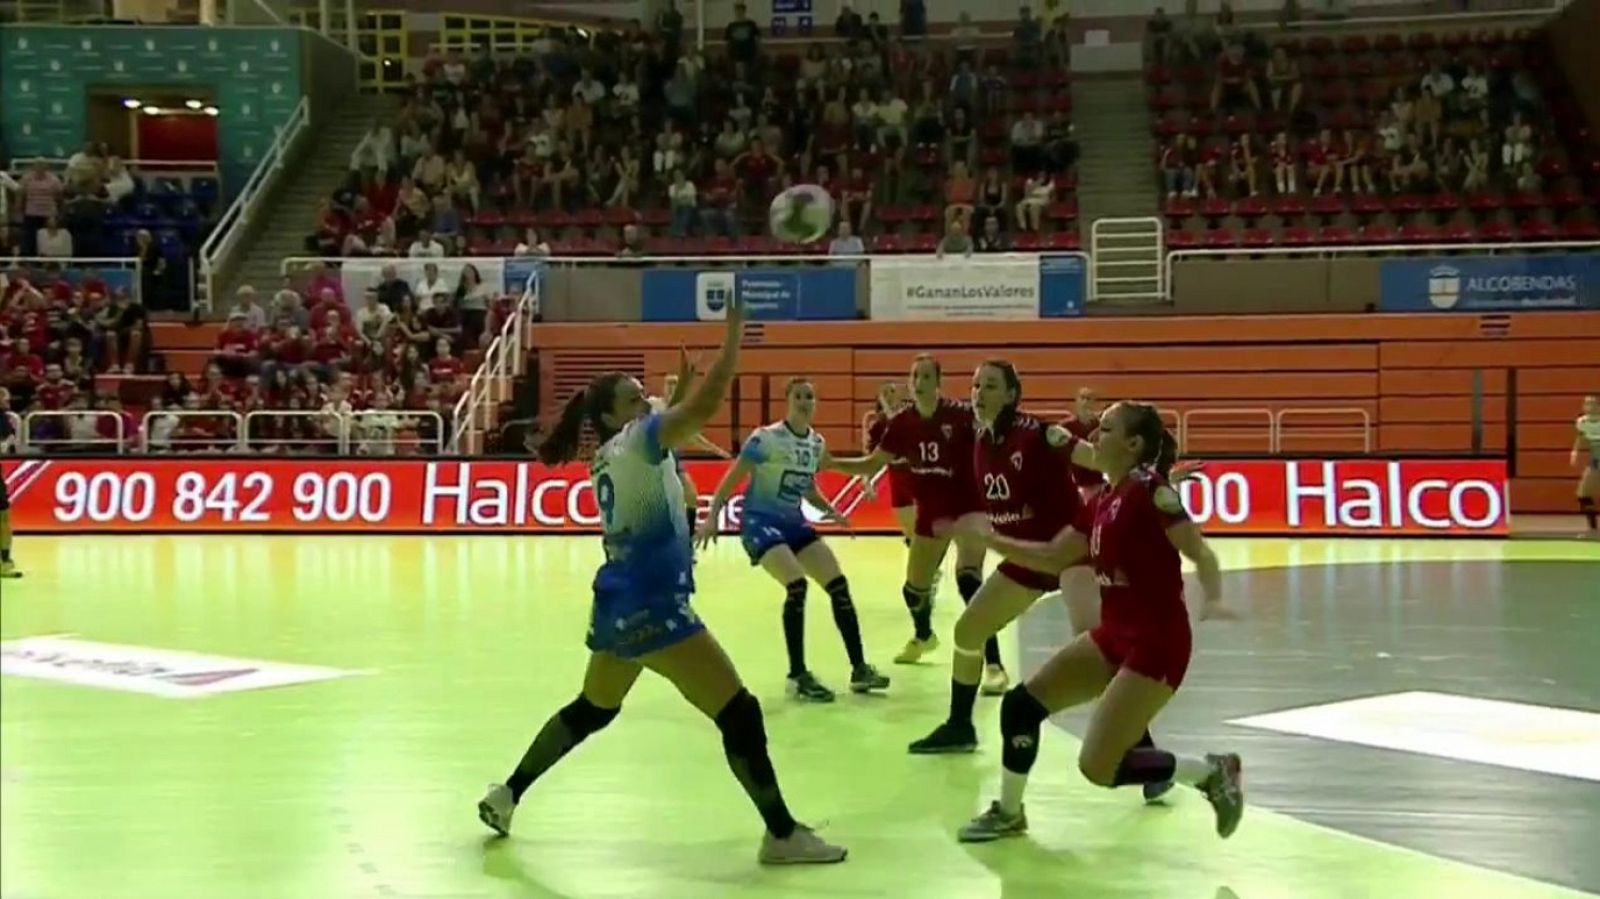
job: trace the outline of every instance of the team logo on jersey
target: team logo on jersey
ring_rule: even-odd
[[[945,439],[949,440],[953,438],[953,427],[948,424],[941,425],[941,431]]]
[[[1010,460],[1014,468],[1015,469],[1021,471],[1023,464],[1023,454],[1020,450],[1011,455]]]

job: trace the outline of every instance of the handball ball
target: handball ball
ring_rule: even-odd
[[[826,235],[832,224],[834,209],[833,199],[826,189],[813,183],[790,186],[775,197],[770,205],[770,225],[772,235],[779,240],[796,243],[811,243]]]

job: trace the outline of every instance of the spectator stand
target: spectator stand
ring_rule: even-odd
[[[295,156],[306,149],[310,133],[309,101],[303,96],[291,116],[266,150],[259,164],[228,207],[216,221],[216,225],[198,251],[199,277],[195,285],[195,307],[203,313],[211,313],[215,307],[216,294],[224,280],[240,260],[239,255],[258,220],[262,219],[281,179],[292,163]]]
[[[214,160],[119,160],[101,146],[76,154],[71,159],[51,158],[14,161],[9,174],[24,186],[37,164],[58,178],[54,191],[39,193],[40,215],[27,213],[27,189],[19,189],[15,203],[23,212],[21,245],[25,248],[35,245],[38,236],[27,234],[28,228],[42,228],[45,217],[54,217],[71,237],[72,257],[86,258],[140,256],[145,259],[149,283],[141,300],[156,309],[187,310],[194,277],[192,252],[211,232],[220,204],[221,188],[218,166]]]
[[[21,415],[2,413],[14,424],[19,437],[17,452],[21,455],[96,453],[171,455],[176,454],[261,454],[394,456],[441,454],[444,450],[444,418],[431,411],[381,410],[346,412],[271,410],[241,414],[230,411],[177,409],[152,411],[144,415],[141,426],[131,425],[126,415],[100,411],[46,410]]]
[[[1549,17],[1550,3],[1536,10],[1294,23],[1289,34],[1237,30],[1212,35],[1213,45],[1242,48],[1238,56],[1181,53],[1196,42],[1174,42],[1172,58],[1152,61],[1146,70],[1153,129],[1163,144],[1156,163],[1164,194],[1170,247],[1178,249],[1394,243],[1399,233],[1415,243],[1585,240],[1600,236],[1600,150],[1543,33],[1532,28]]]
[[[498,329],[491,329],[495,336],[484,351],[481,364],[476,366],[466,389],[453,410],[454,426],[448,444],[451,454],[478,455],[485,450],[485,436],[500,427],[499,414],[503,403],[511,401],[516,380],[526,374],[531,348],[531,328],[541,309],[542,271],[529,275],[524,289]]]
[[[1430,242],[1346,245],[1308,243],[1302,246],[1266,246],[1242,248],[1188,249],[1172,250],[1167,253],[1165,295],[1170,299],[1174,294],[1175,273],[1181,272],[1184,265],[1209,260],[1233,260],[1263,258],[1329,259],[1357,256],[1387,257],[1392,256],[1479,256],[1512,253],[1517,254],[1560,253],[1576,251],[1592,252],[1600,249],[1600,239],[1595,240],[1504,243]]]

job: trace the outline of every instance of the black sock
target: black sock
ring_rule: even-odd
[[[1145,730],[1139,741],[1135,744],[1135,748],[1155,748],[1156,745],[1148,729]]]
[[[972,726],[972,715],[979,686],[975,684],[969,685],[952,680],[950,701],[949,722],[970,727]]]
[[[724,749],[731,770],[759,812],[769,832],[779,838],[786,838],[793,834],[796,824],[785,803],[767,749],[767,741],[761,709],[758,700],[742,687],[716,716],[715,721],[723,736]]]
[[[911,537],[903,537],[903,545],[909,549],[911,542]]]
[[[1000,718],[1003,738],[1002,757],[1003,767],[1008,771],[1021,774],[1029,773],[1037,757],[1041,726],[1048,716],[1048,710],[1027,690],[1025,685],[1020,684],[1007,692],[1001,703]]]
[[[1114,786],[1155,783],[1164,783],[1174,778],[1176,762],[1172,753],[1157,749],[1136,747],[1128,752],[1122,760],[1115,775]]]
[[[858,618],[849,589],[847,579],[841,574],[823,587],[830,597],[835,622],[845,646],[848,657],[853,668],[858,668],[866,664],[863,649]]]
[[[906,583],[902,590],[903,598],[913,621],[915,639],[926,640],[934,635],[931,626],[932,596],[930,591],[917,589]]]
[[[958,589],[964,604],[969,605],[976,594],[981,587],[983,582],[981,572],[971,569],[959,569],[956,576]],[[992,636],[985,641],[984,652],[986,664],[1003,667],[998,640],[996,636]]]
[[[512,793],[513,799],[518,801],[535,780],[589,736],[608,725],[619,713],[620,709],[600,709],[581,695],[550,718],[532,742],[514,771],[506,782]]]
[[[1597,510],[1595,500],[1590,498],[1579,498],[1578,503],[1586,518],[1588,529],[1593,530],[1600,529],[1600,510]]]
[[[804,640],[805,610],[807,583],[803,578],[790,583],[786,587],[787,593],[782,612],[782,619],[785,641],[789,662],[789,676],[794,677],[806,672]]]
[[[9,548],[0,548],[0,563],[9,562],[11,561],[11,552]]]
[[[688,532],[692,538],[696,532],[698,524],[697,517],[697,509],[692,506],[685,507],[685,515],[688,526]]]

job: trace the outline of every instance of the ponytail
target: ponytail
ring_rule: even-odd
[[[1138,464],[1152,469],[1164,479],[1169,477],[1178,457],[1178,444],[1176,438],[1166,427],[1156,406],[1144,403],[1128,402],[1123,404],[1130,410],[1127,423],[1129,435],[1141,437],[1142,443]]]
[[[628,376],[619,372],[610,372],[597,377],[583,390],[573,395],[564,406],[558,421],[538,447],[538,458],[542,463],[552,466],[570,462],[578,457],[585,423],[589,424],[602,442],[615,433],[605,425],[604,418],[614,404],[617,385]]]
[[[566,404],[557,423],[541,442],[538,448],[538,459],[546,465],[553,466],[569,462],[576,458],[581,438],[583,424],[587,416],[587,389],[573,395]]]

